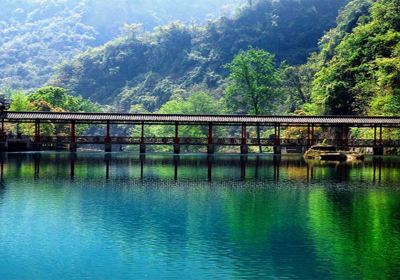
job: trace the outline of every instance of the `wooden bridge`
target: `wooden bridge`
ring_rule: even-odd
[[[273,147],[275,153],[280,154],[282,147],[308,147],[323,140],[317,138],[315,134],[315,128],[337,128],[339,136],[333,139],[324,139],[328,143],[342,148],[355,147],[368,147],[373,148],[375,154],[383,154],[384,148],[400,148],[400,139],[383,139],[383,129],[400,129],[400,117],[372,117],[350,116],[259,116],[237,115],[171,115],[149,114],[101,113],[68,113],[46,112],[15,112],[3,111],[1,115],[0,148],[7,152],[10,141],[16,141],[23,138],[32,143],[33,149],[40,150],[42,146],[56,143],[68,145],[71,151],[76,151],[77,145],[90,144],[101,144],[105,146],[105,151],[110,152],[113,144],[124,145],[139,145],[141,154],[145,152],[147,145],[170,145],[174,147],[174,153],[179,153],[182,145],[206,146],[209,153],[214,153],[215,146],[240,146],[242,154],[247,154],[249,146],[266,146]],[[5,124],[30,123],[34,124],[35,130],[34,135],[24,137],[7,135]],[[154,125],[173,125],[175,129],[175,137],[149,137],[145,135],[145,127]],[[41,124],[49,124],[47,123],[70,125],[69,136],[47,136],[41,135]],[[110,132],[113,125],[139,125],[141,129],[140,137],[113,136]],[[104,136],[76,136],[76,126],[83,124],[88,125],[100,124],[105,126]],[[183,125],[192,126],[207,126],[208,134],[202,138],[180,137],[179,127]],[[214,131],[216,127],[228,127],[231,126],[241,126],[241,137],[226,137],[222,138],[214,137]],[[288,139],[281,137],[281,130],[289,127],[297,127],[307,129],[306,137],[298,139]],[[258,139],[249,137],[248,128],[256,127],[273,128],[274,133],[271,137]],[[372,139],[354,139],[349,137],[350,128],[368,128],[374,130]]]

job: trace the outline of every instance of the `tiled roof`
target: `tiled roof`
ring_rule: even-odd
[[[338,124],[342,125],[375,125],[400,126],[400,117],[376,117],[342,116],[261,116],[239,115],[173,115],[151,114],[136,114],[114,113],[67,113],[45,112],[3,112],[1,118],[12,121],[31,121],[35,120],[52,121],[70,121],[74,120],[77,122],[115,122],[128,123],[130,122],[135,123],[139,122],[154,123],[167,122],[172,123],[176,122],[185,123],[208,123],[210,122],[223,124],[224,123],[244,123],[253,124],[257,123],[266,124],[273,124],[277,123],[284,124],[305,124],[328,125],[334,125]]]

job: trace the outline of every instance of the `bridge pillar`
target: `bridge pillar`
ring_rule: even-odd
[[[2,119],[1,124],[0,141],[0,152],[2,152],[7,151],[8,147],[7,146],[7,139],[5,131],[4,123],[4,119]]]
[[[384,155],[383,138],[383,129],[382,124],[379,128],[379,143],[377,143],[376,135],[377,133],[377,128],[375,125],[374,134],[374,141],[373,154],[376,156],[380,156]]]
[[[314,133],[315,135],[314,130],[314,124],[312,124],[311,129],[311,145],[314,145],[315,143],[315,136]]]
[[[34,143],[33,147],[34,151],[41,151],[42,145],[40,143],[41,139],[40,130],[40,120],[36,119],[38,120],[35,120],[35,130]]]
[[[107,121],[106,129],[105,146],[105,152],[108,153],[112,151],[112,146],[110,132],[110,123],[111,122]]]
[[[273,151],[274,149],[274,154],[280,155],[281,153],[281,145],[280,128],[280,124],[275,124],[275,131],[274,144]]]
[[[208,131],[208,140],[207,153],[210,154],[214,154],[215,150],[215,147],[213,141],[213,125],[210,121]]]
[[[383,156],[384,154],[384,148],[381,146],[377,146],[373,147],[373,155],[376,156]]]
[[[76,125],[75,120],[73,120],[71,121],[70,130],[70,140],[69,151],[71,152],[75,152],[77,151],[76,136]]]
[[[175,122],[175,135],[173,148],[174,154],[180,154],[180,146],[179,129],[179,123],[177,122]]]
[[[241,146],[240,148],[241,154],[248,154],[248,150],[247,137],[247,125],[246,123],[242,123],[242,133]]]
[[[141,124],[141,134],[139,150],[141,154],[145,154],[146,152],[145,138],[144,121],[142,121]]]

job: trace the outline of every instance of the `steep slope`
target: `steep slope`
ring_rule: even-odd
[[[332,57],[316,75],[313,87],[313,101],[316,108],[320,108],[322,113],[338,115],[353,114],[388,115],[398,115],[400,111],[400,0],[377,0],[370,9],[370,14],[358,21],[358,25],[333,48]]]
[[[303,63],[310,52],[317,50],[317,43],[320,37],[335,24],[336,15],[346,0],[293,0],[271,1],[259,1],[252,6],[244,8],[234,19],[223,18],[209,23],[203,27],[188,26],[176,23],[161,27],[152,33],[142,35],[133,33],[128,36],[122,37],[100,48],[90,50],[74,59],[72,63],[63,64],[51,84],[65,87],[72,93],[86,97],[98,102],[118,105],[118,110],[129,110],[131,105],[142,104],[148,111],[154,111],[167,101],[175,90],[183,89],[187,91],[194,89],[205,88],[211,90],[216,94],[220,92],[222,83],[227,74],[224,65],[232,60],[233,56],[242,49],[246,49],[250,46],[265,49],[275,53],[279,61],[285,60],[289,63],[296,64]]]

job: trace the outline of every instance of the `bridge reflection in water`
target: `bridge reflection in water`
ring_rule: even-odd
[[[400,160],[393,158],[372,157],[363,162],[349,163],[326,163],[306,161],[299,157],[291,156],[213,156],[157,154],[145,155],[115,153],[111,154],[91,154],[47,153],[13,153],[1,155],[1,180],[5,181],[21,177],[33,177],[36,181],[45,180],[92,180],[107,184],[108,180],[118,181],[125,185],[135,182],[190,183],[190,182],[217,183],[240,186],[242,182],[249,182],[261,186],[271,184],[279,185],[280,182],[306,183],[333,182],[337,183],[351,181],[372,183],[399,181]]]

